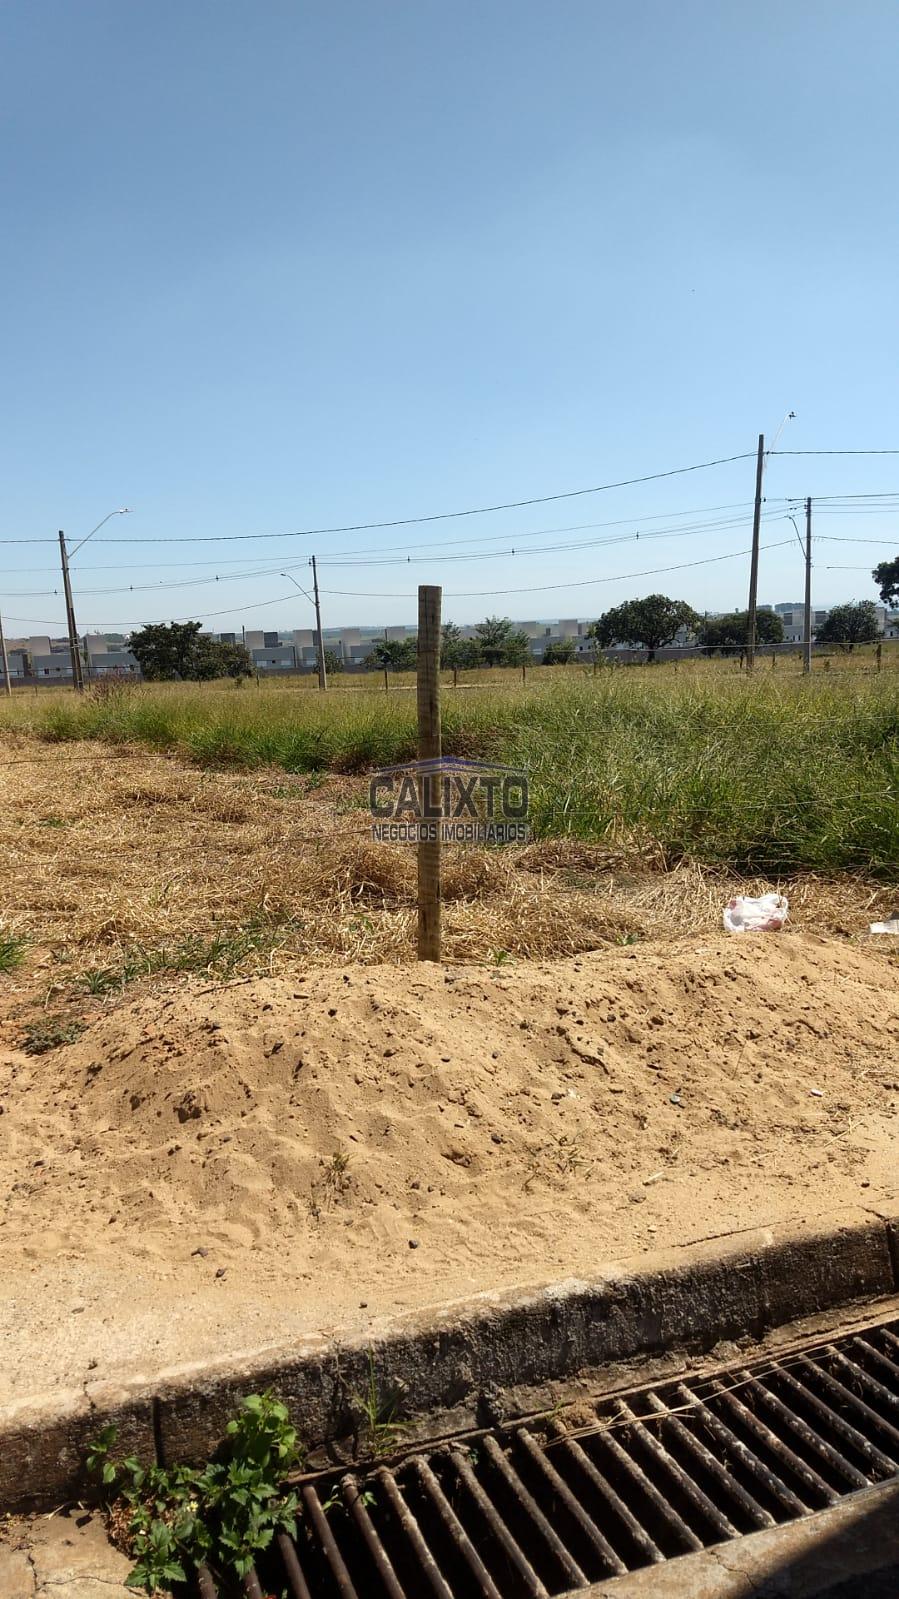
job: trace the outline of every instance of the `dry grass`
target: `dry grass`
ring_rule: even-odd
[[[23,968],[3,980],[18,993],[111,992],[130,979],[176,970],[209,971],[218,976],[311,963],[408,961],[415,956],[415,855],[370,841],[363,780],[339,777],[285,780],[282,773],[225,774],[204,772],[163,757],[101,748],[77,757],[70,746],[47,746],[22,736],[2,778],[0,916],[5,935],[26,940]],[[612,944],[718,930],[723,900],[737,888],[758,892],[771,884],[743,881],[687,863],[665,873],[647,840],[635,838],[614,849],[570,839],[548,839],[517,850],[447,852],[445,871],[445,948],[450,961],[552,958]],[[893,909],[894,890],[846,875],[831,881],[808,876],[785,884],[797,927],[844,932],[864,931],[868,921]]]

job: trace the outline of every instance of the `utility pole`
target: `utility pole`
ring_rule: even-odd
[[[320,692],[327,690],[327,680],[324,644],[322,629],[318,582],[317,578],[316,559],[314,554],[311,559],[313,578],[314,601],[318,636],[318,675]]]
[[[84,692],[84,681],[70,584],[67,549],[63,530],[59,530],[60,549],[69,641],[73,675],[73,686],[76,692]]]
[[[442,753],[439,658],[441,635],[441,587],[421,585],[418,590],[417,695],[419,802],[423,815],[434,815],[434,778],[440,790],[440,771],[432,763],[439,763]],[[419,960],[440,961],[442,956],[441,843],[442,807],[438,805],[435,837],[419,839],[417,864],[418,920],[417,954]]]
[[[811,672],[812,630],[811,586],[812,513],[811,508],[812,504],[811,497],[807,497],[806,502],[805,586],[804,605],[804,626],[803,671],[806,675]]]
[[[9,667],[6,645],[2,622],[2,618],[0,618],[0,653],[2,653],[2,665],[3,669],[4,691],[8,697],[12,694]]]
[[[757,598],[759,551],[760,525],[764,463],[764,434],[759,434],[758,447],[752,542],[751,564],[748,609],[746,662],[747,670],[751,672],[754,663],[757,627]]]

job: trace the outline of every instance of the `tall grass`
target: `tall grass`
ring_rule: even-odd
[[[773,872],[862,868],[888,878],[899,874],[899,681],[891,674],[822,674],[807,680],[768,670],[749,680],[729,671],[681,672],[661,668],[562,674],[524,685],[511,679],[444,696],[444,745],[446,752],[524,765],[530,774],[533,826],[540,836],[570,834],[590,841],[625,836],[655,841],[672,861],[685,856]],[[290,772],[359,772],[412,757],[416,744],[414,695],[341,692],[321,696],[286,688],[144,686],[102,699],[66,695],[16,699],[0,712],[0,726],[27,728],[51,739],[101,739],[175,752],[202,765],[250,768],[272,765]]]

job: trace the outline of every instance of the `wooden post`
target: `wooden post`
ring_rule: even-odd
[[[63,582],[74,690],[79,693],[84,691],[83,671],[71,591],[67,551],[64,532],[60,529],[59,537]]]
[[[11,696],[12,691],[10,677],[7,651],[2,623],[2,618],[0,618],[0,652],[2,652],[2,659],[4,690],[7,696]],[[878,671],[879,669],[879,656],[878,658]]]
[[[441,636],[441,587],[421,585],[418,591],[417,697],[418,735],[418,756],[420,761],[438,760],[442,753],[440,703],[439,655]],[[441,929],[441,846],[439,831],[441,823],[437,820],[438,835],[436,841],[420,841],[418,845],[418,960],[440,961],[442,952]],[[420,791],[426,799],[430,791],[441,793],[442,784],[428,773],[420,774]]]
[[[879,673],[882,669],[882,644],[879,640],[876,647],[876,671]]]
[[[747,629],[746,665],[748,672],[753,670],[756,648],[757,620],[757,600],[760,526],[764,464],[764,434],[759,434],[758,445],[752,537],[751,561]]]
[[[803,638],[803,673],[807,674],[811,672],[812,649],[812,615],[811,592],[812,548],[812,499],[807,496],[806,503],[805,583]]]
[[[311,559],[313,580],[314,603],[316,618],[318,648],[317,653],[319,690],[327,691],[327,676],[325,656],[325,649],[323,637],[316,562],[314,554]]]

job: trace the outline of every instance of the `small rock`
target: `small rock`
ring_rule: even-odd
[[[417,1249],[419,1246],[419,1241],[415,1239],[409,1239],[408,1244],[410,1249]]]
[[[205,1259],[208,1255],[208,1248],[204,1246],[199,1246],[192,1251],[192,1256],[198,1256]]]
[[[216,1269],[215,1278],[220,1279],[224,1277],[226,1273],[226,1268],[222,1266]]]
[[[680,1093],[676,1092],[670,1096],[670,1103],[681,1108],[684,1103],[679,1094]]]

